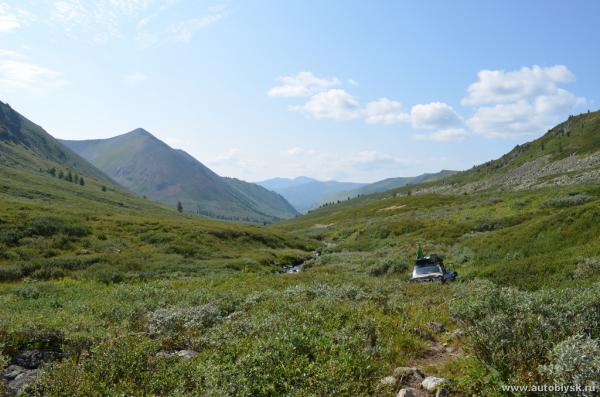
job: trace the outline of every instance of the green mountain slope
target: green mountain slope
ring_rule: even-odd
[[[111,280],[112,276],[122,279],[127,274],[134,278],[154,277],[165,273],[204,274],[219,268],[257,270],[266,266],[270,273],[286,260],[277,258],[282,249],[289,260],[303,254],[295,248],[304,248],[304,243],[260,227],[199,218],[190,214],[178,213],[173,207],[140,197],[111,182],[105,175],[42,130],[3,104],[0,122],[0,281],[17,281],[29,276],[39,280],[59,278],[69,274],[76,278]],[[73,178],[69,181],[66,176],[70,170]],[[59,178],[58,171],[63,171],[63,178]]]
[[[407,186],[382,193],[375,193],[321,208],[307,215],[278,225],[280,229],[323,240],[340,252],[366,252],[375,257],[393,254],[409,260],[418,242],[422,242],[428,251],[442,254],[456,267],[463,279],[483,277],[499,283],[531,289],[547,286],[576,286],[600,280],[600,273],[585,269],[585,261],[596,257],[600,249],[600,183],[600,112],[596,112],[573,117],[552,129],[543,137],[520,146],[498,159],[438,181]]]
[[[432,192],[466,193],[490,189],[502,189],[521,190],[537,187],[559,186],[586,183],[597,183],[600,176],[600,110],[573,116],[551,129],[540,138],[516,147],[508,153],[499,158],[474,167],[469,170],[458,173],[421,190]]]
[[[344,191],[329,197],[324,201],[330,201],[343,200],[356,197],[360,195],[383,192],[408,185],[440,180],[449,176],[457,173],[457,171],[443,170],[436,173],[427,173],[412,177],[405,177],[389,178],[366,185],[357,189]]]
[[[277,178],[260,182],[257,183],[280,194],[300,212],[305,212],[317,206],[327,198],[340,192],[361,187],[366,184],[358,183],[331,181],[320,181],[305,177],[300,177],[292,179]]]
[[[268,222],[292,217],[298,214],[285,199],[265,189],[249,183],[222,178],[184,151],[173,149],[143,129],[137,129],[126,134],[107,139],[78,141],[61,141],[123,186],[136,193],[172,206],[176,205],[178,201],[182,202],[184,210],[216,218],[252,222]]]
[[[112,184],[111,180],[104,174],[85,160],[68,148],[61,144],[41,128],[15,111],[7,104],[0,102],[0,164],[6,166],[18,166],[33,169],[38,169],[48,161],[58,162],[65,171],[71,170],[88,176],[92,176],[106,183]]]

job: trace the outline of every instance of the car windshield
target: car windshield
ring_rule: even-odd
[[[422,275],[430,273],[439,273],[440,271],[439,267],[436,265],[429,265],[427,266],[416,267],[414,272],[418,275]]]

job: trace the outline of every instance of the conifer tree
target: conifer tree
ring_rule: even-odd
[[[177,210],[178,212],[182,212],[183,211],[183,207],[181,202],[179,201],[178,200],[177,206]]]

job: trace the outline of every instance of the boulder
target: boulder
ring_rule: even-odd
[[[394,371],[394,376],[401,379],[401,382],[404,383],[410,378],[415,380],[422,381],[425,377],[423,373],[419,369],[415,367],[397,367]]]
[[[190,359],[196,357],[199,353],[193,350],[181,350],[176,353],[177,357],[178,356],[185,359]]]
[[[43,353],[39,350],[25,350],[18,353],[13,359],[13,363],[21,367],[32,369],[38,368],[43,359]]]
[[[422,381],[421,386],[426,390],[430,392],[435,392],[439,387],[441,385],[445,382],[445,379],[432,376],[428,376]]]
[[[417,390],[413,388],[403,388],[397,393],[396,397],[418,397],[419,395]]]
[[[8,382],[7,388],[10,395],[19,396],[25,394],[31,394],[32,390],[31,386],[37,377],[38,369],[24,369],[24,371],[20,373],[13,379]]]
[[[9,365],[3,372],[3,378],[9,381],[10,381],[14,379],[19,375],[27,371],[26,369],[20,366],[16,365]]]

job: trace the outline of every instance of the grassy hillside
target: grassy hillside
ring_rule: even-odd
[[[129,133],[108,139],[79,141],[61,141],[110,176],[121,185],[138,194],[174,206],[181,201],[185,211],[217,218],[249,222],[270,222],[295,216],[297,212],[282,197],[256,185],[220,177],[184,151],[173,149],[143,129],[138,129]]]
[[[457,171],[443,170],[437,173],[427,173],[412,177],[403,177],[389,178],[379,181],[351,190],[346,190],[330,196],[325,199],[324,202],[333,202],[339,200],[344,200],[362,195],[374,193],[379,193],[409,185],[418,184],[426,182],[430,182],[440,180],[449,176],[457,173]]]
[[[3,166],[11,166],[26,167],[30,169],[35,169],[46,164],[41,160],[47,160],[60,163],[65,170],[70,169],[94,177],[107,183],[112,183],[109,178],[78,155],[58,142],[41,128],[24,117],[14,110],[7,104],[0,102],[0,161]],[[30,153],[36,155],[31,157]]]

